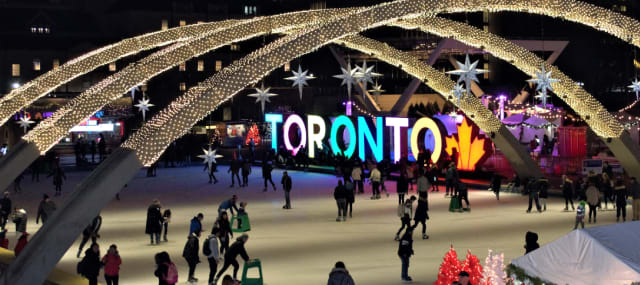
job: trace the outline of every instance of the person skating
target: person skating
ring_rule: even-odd
[[[242,228],[242,221],[241,217],[243,216],[247,216],[248,214],[246,211],[247,202],[240,202],[240,206],[238,210],[237,216],[238,216],[237,222],[238,222],[237,228],[240,229]]]
[[[171,216],[172,214],[170,209],[167,209],[163,211],[163,216],[162,214],[163,220],[163,230],[164,228],[163,235],[163,240],[166,242],[168,242],[167,236],[168,232],[168,225],[171,221]]]
[[[190,224],[190,228],[189,235],[191,235],[193,233],[199,233],[203,231],[202,228],[202,221],[204,217],[202,213],[199,213],[191,219]]]
[[[420,196],[420,193],[426,193],[423,195],[428,195],[428,190],[431,188],[429,180],[425,174],[424,172],[420,172],[419,171],[418,176],[416,183],[417,187],[417,192]]]
[[[416,199],[415,195],[410,197],[410,198],[405,201],[402,205],[399,205],[399,209],[398,213],[401,219],[401,223],[402,223],[401,227],[397,232],[395,239],[397,242],[400,238],[400,234],[405,227],[410,228],[411,226],[411,220],[413,213],[413,203]]]
[[[335,267],[331,270],[327,284],[328,285],[355,285],[354,281],[349,272],[346,268],[343,262],[340,261],[336,262]]]
[[[77,257],[79,258],[83,248],[87,241],[90,239],[92,240],[92,244],[95,244],[100,236],[99,231],[101,227],[102,219],[100,215],[99,215],[95,217],[94,218],[90,224],[86,227],[85,228],[82,233],[82,239],[78,250]]]
[[[374,165],[373,168],[370,173],[369,179],[372,185],[372,195],[371,199],[380,199],[380,191],[381,175],[380,170],[378,170],[377,166]]]
[[[285,195],[285,204],[282,209],[291,209],[290,196],[290,192],[292,188],[292,182],[291,178],[286,171],[283,172],[283,178],[282,176],[281,182]]]
[[[27,232],[23,232],[19,238],[14,249],[14,255],[17,257],[26,246],[28,242],[28,238],[29,234]]]
[[[350,219],[352,216],[353,209],[353,205],[355,201],[355,193],[356,189],[355,188],[355,184],[349,179],[347,180],[346,180],[344,184],[346,196],[346,205],[345,212],[346,210],[349,214]]]
[[[271,164],[266,160],[263,160],[262,165],[262,174],[264,181],[264,187],[263,192],[267,192],[267,182],[270,182],[274,191],[276,191],[276,187],[275,184],[272,179],[272,172],[273,168]]]
[[[596,208],[597,208],[599,203],[600,203],[599,199],[600,199],[599,191],[592,182],[589,182],[588,185],[586,192],[586,200],[588,204],[589,208],[589,215],[588,213],[589,218],[588,221],[590,224],[593,216],[593,222],[596,223],[597,221],[596,217],[597,215]]]
[[[502,179],[506,178],[505,177],[497,173],[494,173],[491,180],[491,189],[494,193],[496,195],[496,199],[499,200],[499,198],[501,187]]]
[[[568,211],[568,207],[570,202],[572,210],[575,210],[573,203],[573,181],[569,179],[567,175],[563,175],[562,178],[562,183],[561,187],[563,192],[563,196],[565,201],[565,206],[564,211]]]
[[[214,224],[212,231],[213,235],[217,230],[219,234],[220,244],[220,254],[224,254],[227,249],[228,251],[230,238],[233,238],[233,234],[228,216],[226,212],[223,212],[218,218]]]
[[[19,238],[22,234],[22,233],[26,232],[28,217],[26,210],[21,208],[21,209],[16,208],[14,211],[12,215],[12,220],[13,222],[16,226],[16,238]]]
[[[470,210],[470,204],[468,198],[468,188],[466,184],[461,181],[458,181],[458,182],[455,188],[456,188],[457,192],[459,207],[459,211]],[[462,203],[463,199],[466,203],[466,208],[462,208]]]
[[[399,177],[396,182],[396,188],[398,196],[398,204],[401,205],[404,203],[405,197],[409,190],[409,186],[408,179],[404,173],[401,173]]]
[[[546,211],[547,209],[548,190],[550,185],[548,180],[545,178],[541,178],[538,180],[539,194],[539,198],[542,205],[543,211]]]
[[[119,279],[119,272],[122,261],[115,244],[112,244],[109,248],[108,252],[103,257],[101,261],[104,266],[104,274],[106,285],[118,285]]]
[[[446,171],[445,181],[446,187],[446,191],[445,196],[454,195],[454,193],[458,179],[458,173],[455,162],[451,162],[448,167]]]
[[[55,196],[60,196],[61,194],[63,181],[66,180],[66,176],[62,168],[57,164],[52,174],[48,175],[48,177],[53,176],[53,183],[55,187]]]
[[[616,206],[616,221],[619,222],[620,220],[620,216],[622,216],[622,221],[626,223],[626,209],[628,193],[627,189],[622,179],[617,179],[615,186],[614,191]]]
[[[640,184],[638,184],[636,177],[632,177],[631,180],[630,191],[630,195],[633,199],[632,209],[633,213],[632,220],[635,221],[640,220]],[[2,202],[0,199],[0,204],[2,204]]]
[[[584,230],[584,219],[586,212],[585,205],[586,207],[586,202],[584,201],[580,201],[578,208],[576,212],[576,219],[574,227],[574,230],[577,229],[579,224],[581,225]]]
[[[176,265],[171,261],[169,254],[165,251],[155,254],[155,260],[156,268],[153,274],[159,279],[159,285],[175,285],[178,281],[178,273]]]
[[[385,182],[388,178],[389,177],[390,167],[388,159],[384,158],[378,165],[378,169],[380,172],[380,185],[381,191],[385,193],[388,198],[390,196],[386,188],[386,186]]]
[[[414,216],[414,223],[413,228],[415,229],[419,223],[422,224],[422,239],[427,239],[430,237],[426,233],[426,222],[429,218],[428,211],[429,210],[428,205],[428,196],[425,192],[421,192],[419,197],[418,202]]]
[[[352,180],[353,178],[354,183],[357,188],[357,193],[361,194],[364,193],[363,173],[362,169],[361,164],[355,166],[352,170],[351,175]]]
[[[198,279],[194,277],[197,264],[200,263],[199,254],[199,243],[200,231],[197,232],[193,232],[188,235],[187,241],[184,247],[182,256],[184,257],[188,265],[189,269],[188,282],[197,282]]]
[[[346,193],[345,189],[341,180],[339,180],[337,185],[334,190],[334,199],[336,200],[338,211],[338,215],[336,219],[337,222],[341,221],[346,221]]]
[[[6,229],[6,225],[10,215],[13,210],[12,206],[12,202],[10,198],[10,193],[7,191],[5,191],[2,199],[0,199],[0,227],[3,231],[4,230]]]
[[[163,219],[161,211],[161,206],[160,202],[156,198],[148,208],[147,212],[147,216],[145,232],[147,234],[150,236],[150,243],[154,245],[154,236],[155,238],[155,243],[158,244],[160,243],[160,236],[162,229],[163,223]]]
[[[249,176],[251,173],[251,162],[247,159],[245,159],[242,165],[242,187],[247,187],[248,185]]]
[[[50,198],[47,194],[43,194],[43,201],[42,199],[40,203],[37,212],[36,224],[38,224],[41,219],[44,225],[45,224],[47,220],[53,213],[56,209],[56,205]]]
[[[408,282],[413,280],[408,274],[409,265],[410,257],[414,254],[413,247],[413,240],[412,236],[414,227],[409,227],[405,232],[399,242],[398,255],[401,260],[401,277],[402,281]]]
[[[529,201],[528,208],[526,212],[529,213],[531,212],[533,200],[534,201],[538,212],[542,212],[541,209],[539,202],[539,190],[540,190],[537,184],[538,184],[533,178],[532,180],[528,182],[527,186],[526,186],[529,197]]]
[[[236,204],[238,199],[237,195],[233,195],[231,199],[223,201],[219,206],[218,211],[219,214],[223,214],[222,213],[227,211],[228,210],[230,211],[232,216],[235,216],[234,210],[234,208],[237,213],[238,209],[238,208]]]
[[[81,275],[89,280],[89,285],[97,285],[100,269],[103,265],[100,259],[99,245],[97,243],[93,243],[85,252],[85,255],[81,261],[78,270]]]
[[[205,171],[206,169],[208,174],[209,180],[209,184],[214,183],[212,184],[217,184],[218,182],[218,180],[216,176],[215,177],[215,172],[217,172],[217,163],[213,162],[211,162],[211,167],[209,167],[209,164],[205,164]]]
[[[248,234],[244,234],[239,237],[236,240],[231,246],[224,256],[224,265],[215,278],[214,283],[217,283],[217,280],[222,276],[229,266],[233,266],[233,278],[237,281],[237,272],[239,268],[239,265],[236,259],[239,254],[246,263],[251,261],[245,249],[245,245],[249,238]]]
[[[228,171],[228,173],[231,173],[232,183],[229,187],[231,188],[234,187],[235,183],[235,179],[237,178],[239,186],[241,187],[242,185],[239,174],[241,167],[241,161],[238,159],[233,159],[230,164]]]
[[[207,258],[209,265],[210,272],[209,273],[208,284],[213,284],[217,270],[217,266],[220,261],[221,263],[220,253],[218,243],[218,239],[220,236],[220,230],[216,228],[212,231],[212,234],[207,237],[203,243],[203,253]]]

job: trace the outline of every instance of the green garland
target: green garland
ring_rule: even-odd
[[[556,284],[549,282],[543,280],[537,277],[530,276],[525,273],[524,269],[518,267],[512,264],[509,264],[506,268],[507,276],[511,276],[512,274],[516,274],[517,279],[522,281],[528,279],[531,281],[531,284],[536,285],[556,285]],[[513,283],[507,283],[510,285]]]

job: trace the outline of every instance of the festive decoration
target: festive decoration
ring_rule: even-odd
[[[464,64],[456,60],[458,68],[457,70],[450,71],[446,72],[449,74],[458,75],[459,77],[457,82],[459,83],[464,81],[466,89],[468,94],[470,94],[471,86],[471,81],[479,82],[477,75],[489,72],[488,70],[481,69],[477,69],[478,60],[472,63],[470,63],[469,55],[467,53],[466,55]]]
[[[133,106],[138,107],[139,112],[142,112],[143,120],[144,121],[146,121],[146,112],[149,111],[149,108],[156,105],[150,103],[150,99],[142,97],[144,98],[138,101],[139,103]]]
[[[217,163],[216,158],[220,158],[224,156],[220,155],[216,155],[217,149],[212,150],[210,144],[207,150],[203,148],[203,150],[204,154],[200,155],[198,155],[198,157],[204,159],[203,163],[207,165],[210,170],[212,166],[212,164]]]
[[[454,86],[454,88],[455,89],[451,90],[451,94],[453,94],[457,99],[457,104],[460,105],[460,101],[466,91],[462,85],[458,83]]]
[[[483,267],[481,266],[477,257],[471,253],[469,249],[465,260],[462,264],[462,270],[468,272],[470,276],[470,284],[480,284],[480,281],[483,277]]]
[[[351,63],[349,62],[347,63],[347,67],[346,69],[341,67],[341,74],[332,76],[335,78],[342,79],[342,81],[341,85],[347,85],[348,97],[350,101],[351,99],[351,95],[352,85],[354,85],[357,80],[357,74],[358,68],[352,69],[351,67]]]
[[[307,81],[315,78],[317,78],[312,75],[314,74],[307,75],[307,74],[309,70],[302,71],[300,64],[298,67],[298,71],[292,70],[293,76],[284,79],[293,81],[292,87],[298,86],[300,100],[302,100],[302,95],[303,87],[308,85]]]
[[[632,82],[632,84],[627,87],[630,88],[635,92],[636,96],[636,101],[640,100],[639,94],[640,92],[640,81],[636,78],[634,82]]]
[[[18,122],[16,122],[22,129],[23,127],[23,131],[25,134],[27,130],[31,124],[36,123],[30,119],[30,118],[26,116],[21,116]]]
[[[374,66],[367,67],[367,62],[365,59],[362,66],[357,66],[356,69],[359,70],[356,74],[356,77],[357,81],[363,84],[363,89],[367,91],[367,83],[372,83],[373,85],[373,78],[376,77],[382,77],[382,74],[374,72],[373,71]],[[365,95],[363,92],[363,96]]]
[[[474,171],[477,165],[484,161],[490,155],[491,149],[489,140],[485,138],[480,138],[479,128],[469,123],[467,118],[464,118],[461,124],[457,126],[457,133],[450,137],[446,137],[446,152],[453,157],[457,157],[457,168],[460,170]]]
[[[451,245],[450,249],[445,255],[443,259],[443,263],[441,264],[439,269],[438,278],[434,285],[450,285],[454,281],[458,281],[458,275],[462,270],[462,265],[457,258],[457,254]]]
[[[478,281],[473,284],[488,285],[505,285],[507,278],[505,271],[504,260],[504,254],[495,254],[489,249],[487,258],[485,260],[485,264],[484,269],[482,273],[482,278],[479,283]]]
[[[141,91],[140,86],[141,88],[141,85],[137,85],[130,89],[131,95],[131,100],[134,101],[135,101],[135,95],[136,91]]]
[[[258,130],[257,124],[254,123],[250,128],[248,131],[247,136],[245,142],[246,145],[249,145],[251,141],[252,138],[253,140],[255,145],[259,145],[261,142],[261,137],[259,133],[259,128]]]
[[[499,117],[502,121],[504,119],[505,109],[505,101],[507,100],[507,96],[503,95],[499,95],[501,96],[498,96],[499,106]]]
[[[535,73],[535,77],[526,81],[537,85],[536,91],[542,91],[535,97],[540,99],[544,109],[546,108],[548,95],[547,96],[547,91],[553,91],[551,84],[553,83],[560,82],[560,80],[551,78],[552,71],[546,71],[543,63],[540,72],[536,71]]]
[[[256,103],[260,102],[261,103],[261,107],[262,113],[264,113],[266,101],[267,102],[271,103],[269,97],[277,96],[277,94],[273,93],[269,93],[270,88],[265,89],[264,84],[263,82],[261,88],[255,88],[256,92],[257,93],[250,94],[247,96],[256,98]]]
[[[383,91],[384,92],[387,90],[383,90],[381,85],[376,81],[373,87],[373,89],[369,90],[368,91],[375,96],[375,99],[377,103],[379,99],[379,97]]]

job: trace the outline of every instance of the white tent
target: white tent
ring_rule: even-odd
[[[582,230],[576,230],[526,255],[513,260],[513,264],[525,270],[528,275],[537,277],[559,285],[592,284],[629,284],[640,281],[640,221],[605,226],[595,227]]]

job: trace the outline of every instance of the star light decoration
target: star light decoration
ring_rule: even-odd
[[[464,81],[467,93],[469,93],[471,89],[471,81],[479,82],[477,75],[482,74],[489,72],[488,70],[481,69],[477,69],[478,61],[477,59],[474,63],[470,63],[470,59],[468,54],[466,54],[465,60],[464,64],[456,60],[457,65],[458,69],[452,71],[448,71],[447,74],[451,74],[459,76],[457,83]]]
[[[35,123],[34,121],[30,120],[31,119],[25,116],[23,116],[16,122],[22,129],[23,127],[23,132],[26,133],[27,131],[27,130],[31,124]]]
[[[143,120],[144,121],[146,121],[146,112],[149,111],[149,108],[156,105],[150,103],[150,99],[146,98],[144,98],[140,100],[137,102],[139,103],[133,106],[138,107],[139,112],[142,112]]]
[[[212,165],[212,164],[217,163],[216,158],[220,158],[224,156],[216,154],[217,150],[217,149],[212,150],[210,144],[207,150],[203,148],[203,153],[205,154],[199,155],[198,156],[198,157],[204,159],[203,163],[208,165],[208,169],[211,169]]]
[[[560,82],[560,80],[551,78],[551,71],[546,71],[543,63],[540,72],[536,71],[535,73],[535,77],[526,81],[532,83],[537,84],[536,91],[542,91],[534,98],[539,98],[544,108],[546,108],[548,95],[547,91],[553,91],[551,84],[553,83]]]
[[[367,83],[372,83],[373,85],[373,78],[378,77],[382,77],[382,74],[377,73],[373,71],[373,70],[375,66],[371,66],[369,67],[367,66],[367,62],[368,61],[364,60],[362,66],[356,66],[357,71],[356,74],[356,80],[359,82],[363,84],[363,90],[367,90]],[[363,92],[363,96],[365,95]]]
[[[636,78],[634,82],[632,82],[632,84],[627,87],[630,88],[635,92],[636,96],[636,101],[640,99],[639,97],[640,87],[640,81]]]
[[[302,71],[300,64],[298,67],[298,71],[292,70],[293,76],[285,78],[285,80],[289,80],[293,81],[292,87],[298,86],[300,100],[302,100],[302,95],[303,87],[308,85],[307,81],[310,80],[317,78],[312,74],[306,75],[310,71],[308,70]]]
[[[347,85],[347,88],[349,100],[351,99],[351,95],[352,85],[354,85],[357,80],[358,76],[357,74],[358,70],[358,68],[353,69],[352,70],[351,65],[349,61],[346,69],[341,67],[341,74],[336,75],[332,76],[335,78],[342,79],[342,81],[341,85]]]
[[[460,106],[460,101],[461,99],[464,95],[466,91],[462,84],[457,83],[454,87],[454,89],[450,91],[457,99],[457,105]]]
[[[376,102],[377,102],[381,93],[386,91],[387,90],[383,90],[381,85],[376,81],[376,82],[373,87],[373,89],[369,90],[368,91],[375,96],[375,98]]]
[[[141,85],[136,85],[135,87],[131,88],[131,95],[132,101],[135,101],[135,95],[136,91],[140,91],[141,89],[140,90]]]
[[[256,98],[256,103],[260,102],[261,103],[261,107],[262,113],[264,113],[265,107],[266,102],[271,102],[269,98],[270,97],[276,96],[279,94],[271,93],[269,92],[270,88],[265,89],[264,84],[263,82],[261,88],[255,88],[256,92],[257,93],[250,94],[247,96]]]

